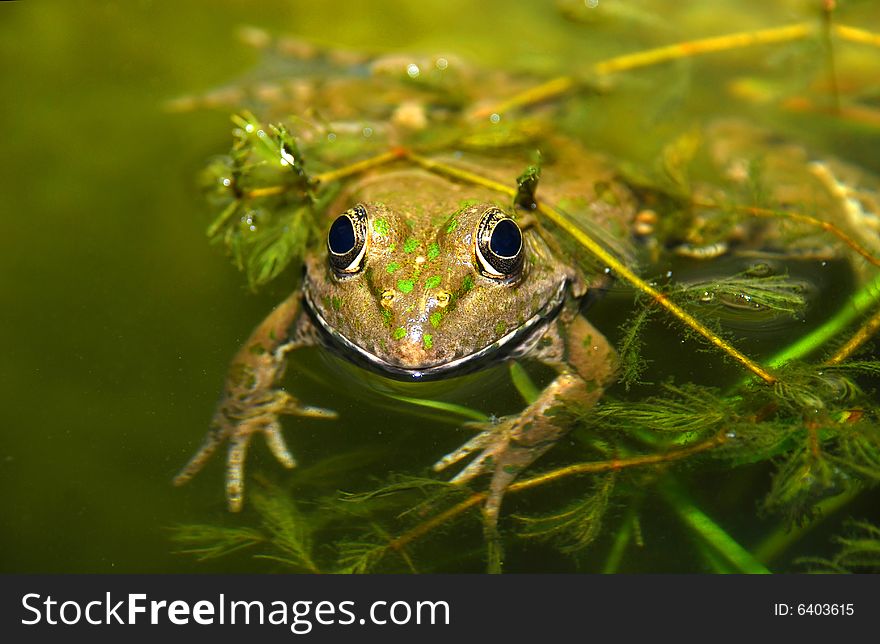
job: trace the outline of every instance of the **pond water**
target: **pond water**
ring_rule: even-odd
[[[264,544],[205,562],[179,551],[175,527],[188,524],[256,528],[262,523],[252,506],[235,516],[225,510],[221,457],[184,488],[170,484],[207,429],[230,357],[254,327],[287,293],[298,272],[292,268],[256,293],[204,231],[213,214],[199,191],[198,177],[210,157],[229,150],[230,109],[169,112],[168,101],[237,82],[259,63],[261,54],[235,37],[244,24],[309,40],[329,49],[454,55],[485,68],[526,72],[538,79],[581,74],[597,61],[677,42],[802,23],[822,26],[820,2],[697,1],[670,12],[662,2],[488,2],[383,0],[369,3],[220,0],[165,2],[0,2],[0,80],[4,129],[0,159],[4,231],[0,239],[3,351],[0,360],[0,486],[0,572],[181,572],[290,570],[288,564],[251,558]],[[696,125],[732,116],[767,129],[776,139],[807,148],[809,159],[836,159],[880,176],[880,47],[835,40],[833,82],[823,39],[810,39],[749,47],[625,71],[611,84],[592,90],[581,114],[583,141],[632,168],[655,168],[665,146]],[[682,467],[658,486],[655,469],[617,484],[628,493],[610,496],[595,541],[577,554],[561,552],[551,543],[513,536],[520,527],[509,515],[548,515],[607,479],[578,477],[509,499],[501,523],[509,571],[707,572],[729,570],[739,548],[775,571],[799,570],[797,557],[833,557],[848,517],[877,522],[877,461],[864,472],[865,489],[823,490],[825,519],[791,533],[786,513],[761,506],[787,453],[781,448],[774,455]],[[318,522],[339,490],[361,492],[380,486],[392,472],[431,477],[430,464],[462,442],[459,416],[385,397],[386,384],[311,348],[299,353],[284,382],[303,400],[339,411],[340,421],[283,421],[301,467],[289,474],[259,444],[249,456],[249,485],[292,494],[305,521]],[[862,261],[789,259],[780,270],[809,285],[812,305],[799,317],[746,323],[728,312],[727,329],[747,354],[765,360],[834,315],[877,270]],[[611,391],[616,401],[639,401],[669,379],[729,389],[746,373],[657,314],[644,330],[645,384]],[[504,365],[454,383],[393,389],[396,395],[443,400],[493,414],[512,413],[523,406]],[[474,510],[416,545],[415,570],[481,571],[486,565],[479,515]],[[614,342],[622,341],[620,327],[633,313],[633,289],[619,282],[589,315]],[[373,519],[352,510],[348,519],[316,528],[315,558],[333,560],[333,544],[370,533]],[[750,267],[731,258],[710,264],[681,258],[649,267],[650,277],[668,271],[694,282]],[[535,473],[569,464],[594,448],[586,431],[573,434],[536,465]],[[880,24],[876,2],[841,2],[833,20],[865,30]],[[396,535],[419,522],[395,523],[394,515],[422,499],[418,494],[376,510]],[[876,382],[861,375],[864,396],[852,404],[870,416]],[[844,111],[833,114],[833,85],[840,94]],[[408,569],[399,559],[383,569]]]

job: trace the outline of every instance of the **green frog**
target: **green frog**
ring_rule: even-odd
[[[323,247],[307,256],[302,284],[260,323],[232,360],[224,390],[205,442],[174,480],[179,486],[193,477],[223,442],[227,443],[226,495],[230,511],[242,509],[246,452],[253,435],[262,433],[276,459],[288,469],[296,464],[281,432],[280,415],[334,418],[335,412],[306,405],[278,386],[288,357],[299,348],[319,345],[366,369],[393,379],[416,382],[449,378],[511,360],[533,359],[551,367],[556,375],[521,413],[482,424],[473,438],[432,466],[438,472],[473,457],[451,480],[462,485],[485,473],[490,479],[484,515],[495,523],[505,491],[518,474],[555,445],[571,428],[576,416],[594,405],[616,373],[615,352],[603,335],[579,312],[585,295],[608,278],[590,276],[564,256],[528,209],[513,208],[496,190],[413,168],[389,167],[359,178],[329,206]],[[597,225],[619,225],[624,230],[635,212],[632,199],[624,188],[613,183],[608,165],[581,150],[573,167],[562,153],[544,172],[551,185],[546,195],[577,194],[570,207],[586,208]],[[510,171],[500,165],[487,174],[503,177]]]

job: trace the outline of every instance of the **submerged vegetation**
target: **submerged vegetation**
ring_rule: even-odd
[[[869,349],[880,324],[880,244],[870,223],[880,216],[869,179],[849,185],[834,165],[809,163],[758,128],[725,122],[680,132],[665,142],[653,166],[619,153],[619,168],[640,199],[641,264],[592,234],[589,222],[579,220],[577,209],[541,201],[540,156],[553,155],[555,135],[588,137],[571,125],[597,91],[614,92],[609,82],[623,72],[708,53],[770,45],[811,45],[809,70],[833,81],[811,95],[774,96],[777,109],[816,110],[873,130],[865,97],[877,85],[844,96],[831,53],[839,40],[878,50],[880,35],[836,23],[833,2],[824,2],[816,21],[673,44],[597,62],[584,77],[563,76],[543,84],[488,85],[498,100],[477,102],[464,72],[394,75],[379,87],[385,104],[405,94],[429,106],[430,128],[417,127],[425,111],[390,116],[402,120],[403,141],[390,139],[375,108],[365,104],[356,137],[322,117],[318,102],[303,116],[286,119],[270,108],[265,122],[255,115],[259,91],[238,92],[233,99],[255,107],[236,116],[232,152],[212,162],[204,175],[212,206],[219,213],[209,230],[256,289],[298,262],[318,237],[320,214],[348,177],[389,164],[407,164],[492,188],[548,228],[581,266],[600,266],[634,291],[630,313],[616,333],[621,382],[593,410],[569,410],[578,420],[570,441],[550,453],[564,462],[542,460],[511,485],[500,535],[481,528],[480,507],[487,494],[416,473],[386,473],[388,479],[360,492],[308,488],[309,467],[280,484],[261,480],[249,514],[253,528],[228,517],[228,525],[182,524],[172,534],[178,550],[206,559],[248,552],[274,569],[308,572],[418,572],[471,569],[480,561],[493,573],[530,548],[556,549],[575,569],[610,572],[635,569],[626,562],[650,547],[655,524],[687,537],[669,569],[768,573],[803,541],[824,552],[810,537],[826,518],[845,508],[867,508],[880,480],[880,363]],[[801,568],[834,572],[879,570],[880,534],[876,514],[853,523],[850,536],[837,537],[838,555],[800,559]],[[489,155],[506,148],[539,149],[532,165],[506,183],[448,166],[428,155],[443,149],[466,149]],[[650,337],[666,334],[669,321],[694,360],[742,370],[709,386],[698,376],[669,375],[650,353]],[[813,284],[792,271],[801,260],[843,264],[852,288],[833,310],[817,316]],[[461,425],[486,419],[488,411],[442,401],[395,396],[416,410],[455,418]],[[742,329],[788,324],[789,333],[760,358],[749,354]],[[535,399],[537,375],[514,363],[510,379],[526,404]],[[695,279],[679,280],[673,262],[703,262]],[[725,521],[713,515],[711,489],[731,515],[750,519]],[[286,47],[257,32],[247,35],[275,54]],[[336,69],[329,54],[310,50],[309,64]],[[804,333],[790,331],[810,312],[820,322]],[[564,15],[582,21],[580,3],[563,3]],[[446,71],[446,58],[418,68]],[[725,264],[720,258],[737,254],[741,261]],[[646,21],[651,14],[638,12],[632,20]],[[562,131],[550,131],[551,116]],[[795,190],[810,179],[809,190]]]
[[[569,500],[554,499],[555,509],[529,514],[515,514],[507,530],[511,539],[545,541],[575,559],[592,545],[605,528],[617,533],[604,568],[616,569],[626,548],[638,547],[634,528],[643,513],[657,511],[645,498],[656,493],[674,512],[708,553],[704,558],[710,569],[758,572],[768,565],[728,534],[687,496],[678,474],[717,472],[763,462],[774,467],[760,510],[782,519],[783,530],[797,530],[821,519],[830,499],[851,501],[880,480],[880,425],[876,403],[856,384],[859,376],[880,374],[880,362],[853,362],[834,367],[794,365],[779,373],[784,386],[769,388],[752,382],[731,393],[696,385],[663,385],[661,394],[636,402],[609,399],[584,419],[576,435],[581,461],[522,478],[510,487],[511,496],[575,478],[579,484],[568,487]],[[297,570],[350,571],[436,570],[418,556],[424,540],[451,538],[447,527],[474,514],[485,495],[432,479],[398,476],[387,484],[365,493],[334,495],[298,504],[283,490],[268,486],[254,500],[261,526],[258,530],[200,525],[180,526],[174,536],[182,549],[206,558],[246,548]],[[356,526],[362,534],[332,538]],[[325,544],[314,556],[313,543]]]

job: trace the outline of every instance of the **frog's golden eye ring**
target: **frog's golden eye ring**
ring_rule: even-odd
[[[522,233],[515,221],[498,208],[492,208],[485,212],[477,230],[475,245],[476,256],[483,274],[494,279],[508,279],[516,275],[522,268],[524,255]]]
[[[367,231],[367,214],[364,206],[358,205],[341,215],[331,224],[327,238],[328,256],[330,264],[337,274],[353,274],[359,272],[363,267],[363,260],[365,256],[368,238]]]

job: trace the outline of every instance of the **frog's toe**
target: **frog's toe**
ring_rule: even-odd
[[[276,416],[274,414],[253,419],[247,422],[240,423],[230,437],[227,457],[226,494],[229,510],[233,512],[239,512],[243,506],[244,486],[244,466],[250,441],[254,434],[258,432],[262,433],[271,452],[282,465],[287,468],[292,468],[296,467],[296,462],[285,441],[282,433],[281,426]]]
[[[338,413],[333,410],[311,406],[301,406],[296,410],[295,415],[303,417],[319,418],[326,419],[334,419],[338,418]]]
[[[286,468],[295,468],[296,462],[284,439],[278,417],[282,414],[328,419],[338,417],[334,411],[317,407],[301,405],[295,397],[282,390],[263,390],[244,396],[236,396],[229,394],[223,399],[212,421],[212,426],[201,447],[173,480],[175,485],[182,485],[194,477],[217,450],[221,443],[228,440],[226,484],[226,495],[229,511],[239,512],[243,506],[245,458],[253,434],[262,433],[274,457]]]
[[[174,486],[180,486],[186,483],[196,475],[215,452],[225,436],[224,428],[215,424],[208,433],[199,449],[173,479]]]
[[[457,450],[445,456],[433,466],[434,471],[440,471],[466,458],[478,450],[482,450],[469,464],[450,480],[456,484],[464,484],[483,474],[491,473],[496,470],[497,464],[509,448],[510,436],[516,422],[516,417],[506,417],[486,422],[479,422],[467,423],[467,427],[483,430]]]
[[[491,479],[483,506],[484,523],[488,534],[495,534],[500,509],[505,492],[516,477],[524,462],[520,448],[511,444],[511,435],[515,428],[515,421],[510,418],[481,425],[486,428],[457,450],[445,456],[432,467],[436,471],[440,471],[480,450],[479,454],[449,482],[456,484],[465,484],[482,474],[491,474]]]
[[[510,468],[501,468],[495,470],[488,490],[486,499],[483,505],[484,524],[490,534],[495,532],[502,502],[505,493],[510,485],[513,481],[516,475]]]
[[[459,462],[474,452],[485,447],[490,441],[492,437],[492,430],[484,430],[456,450],[444,456],[431,467],[436,472],[441,471],[454,464]],[[456,478],[460,477],[463,473],[460,473]]]
[[[277,413],[304,417],[328,419],[334,419],[338,417],[337,412],[329,409],[301,404],[299,400],[285,391],[279,389],[276,393],[278,402],[277,409]]]
[[[226,496],[229,510],[233,512],[238,512],[242,509],[244,486],[244,463],[252,434],[246,433],[237,435],[231,438],[227,454]]]
[[[268,447],[277,460],[285,467],[290,469],[296,467],[296,462],[285,442],[280,425],[277,420],[273,420],[263,430]]]
[[[460,472],[449,481],[454,484],[465,484],[480,475],[492,471],[494,460],[494,452],[486,449],[472,461]]]

